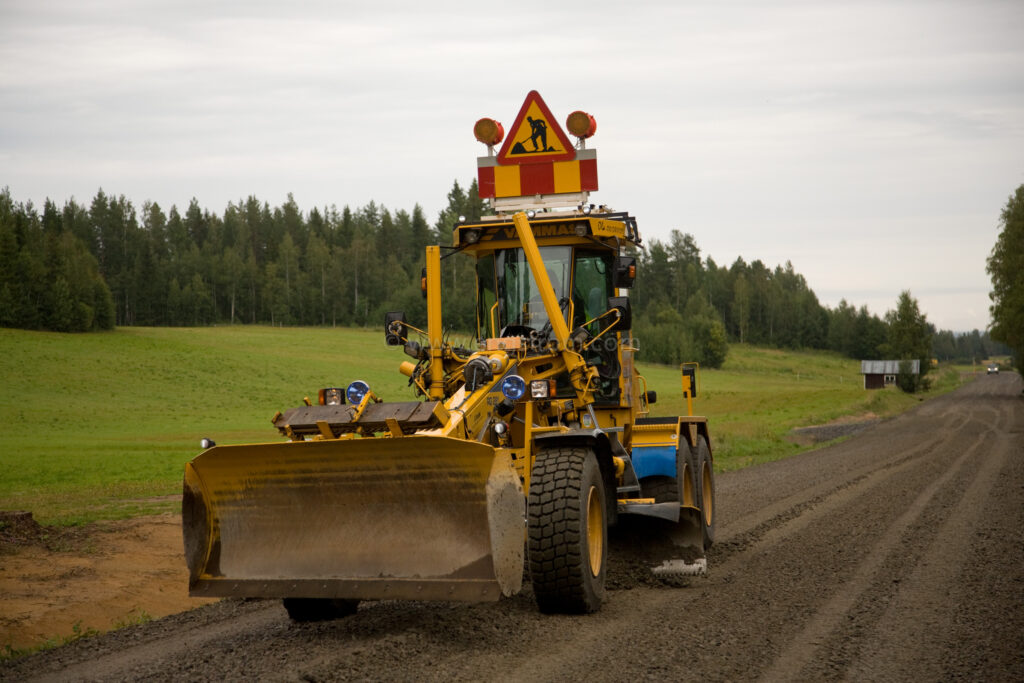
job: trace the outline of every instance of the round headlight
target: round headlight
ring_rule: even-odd
[[[510,400],[514,401],[519,399],[526,393],[526,382],[520,375],[511,374],[503,378],[499,383],[499,387],[503,395]]]
[[[361,402],[370,389],[369,385],[365,382],[361,380],[356,380],[349,384],[346,390],[346,395],[350,403],[357,405]]]

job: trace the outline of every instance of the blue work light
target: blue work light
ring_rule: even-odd
[[[346,390],[346,393],[348,400],[351,404],[358,405],[370,390],[369,386],[365,381],[359,380],[355,380],[349,384]]]
[[[503,395],[510,400],[514,401],[519,399],[526,393],[526,382],[521,376],[514,374],[510,374],[503,378],[499,383],[499,387]]]

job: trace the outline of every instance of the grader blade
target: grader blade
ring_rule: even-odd
[[[183,527],[186,559],[190,570],[190,595],[198,596],[283,597],[489,601],[519,591],[522,579],[525,514],[522,487],[507,455],[484,444],[437,436],[308,441],[213,447],[186,465],[183,505]]]

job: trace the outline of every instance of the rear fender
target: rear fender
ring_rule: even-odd
[[[672,478],[677,477],[677,451],[680,445],[680,439],[686,439],[681,433],[679,418],[655,418],[636,422],[632,429],[632,448],[631,453],[637,476],[641,479],[652,476],[664,476]]]

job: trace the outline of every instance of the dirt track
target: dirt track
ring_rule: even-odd
[[[224,602],[98,637],[0,666],[0,679],[205,680],[579,680],[751,680],[1024,680],[1024,401],[1020,376],[1008,373],[979,379],[948,396],[929,401],[899,418],[878,424],[838,446],[718,477],[719,538],[709,557],[710,577],[672,588],[647,579],[625,555],[622,538],[613,544],[609,602],[600,614],[582,617],[540,616],[528,594],[493,604],[368,603],[349,619],[312,625],[292,625],[278,602]]]

